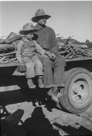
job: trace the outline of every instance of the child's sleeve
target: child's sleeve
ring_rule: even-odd
[[[45,51],[34,39],[33,43],[34,42],[37,52],[41,54],[41,55],[45,53]]]
[[[21,61],[22,63],[22,58],[21,54],[22,50],[22,47],[24,43],[22,40],[20,40],[17,47],[16,57],[20,63]]]

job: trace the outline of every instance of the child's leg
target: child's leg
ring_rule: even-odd
[[[34,78],[35,77],[34,66],[33,62],[31,61],[27,63],[26,62],[27,72],[26,70],[26,75],[27,81],[29,88],[35,88],[36,87],[33,82],[32,78]]]
[[[34,65],[32,61],[30,59],[30,62],[28,62],[25,64],[27,68],[26,74],[26,78],[34,78],[35,76]]]
[[[33,58],[34,65],[35,69],[35,75],[38,76],[38,83],[40,88],[44,88],[43,79],[43,67],[41,62],[38,57],[38,56],[35,55]]]
[[[34,64],[30,58],[26,58],[25,57],[24,62],[26,66],[27,70],[25,74],[26,74],[27,81],[29,88],[35,88],[36,87],[33,82],[32,79],[33,78],[35,77],[34,66]]]
[[[37,76],[43,76],[43,67],[41,62],[39,58],[38,59],[38,55],[37,57],[36,55],[32,57],[32,60],[34,64],[35,74]]]

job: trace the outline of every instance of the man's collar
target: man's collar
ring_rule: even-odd
[[[37,24],[37,25],[35,26],[38,30],[43,29],[47,27],[45,25],[44,27]]]

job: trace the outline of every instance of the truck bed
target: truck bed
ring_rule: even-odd
[[[88,60],[92,60],[92,57],[85,57],[81,58],[77,58],[67,59],[65,59],[66,64],[68,62],[70,62],[83,61],[86,60],[87,61]],[[0,67],[10,67],[24,65],[17,62],[10,62],[8,63],[0,63]]]

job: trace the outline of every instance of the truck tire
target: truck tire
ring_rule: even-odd
[[[74,68],[65,73],[65,88],[63,94],[59,97],[59,101],[62,106],[67,110],[70,112],[78,114],[83,112],[87,110],[90,106],[92,103],[92,78],[91,73],[87,70],[83,68]]]

